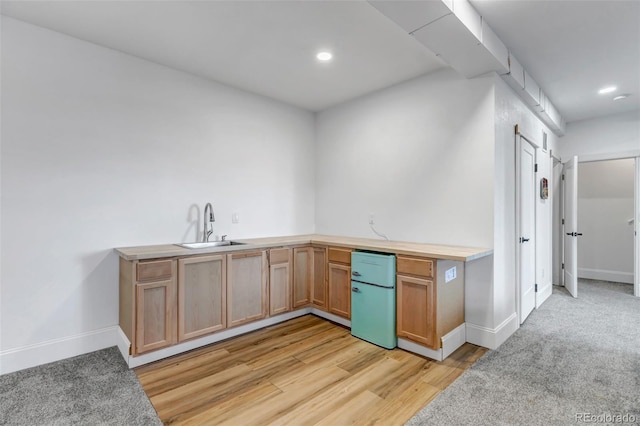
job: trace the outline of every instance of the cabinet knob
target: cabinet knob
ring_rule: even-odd
[[[359,288],[355,287],[353,287],[352,290],[352,292],[359,293],[360,293],[360,292]]]

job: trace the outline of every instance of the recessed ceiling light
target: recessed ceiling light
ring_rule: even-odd
[[[599,94],[605,94],[613,92],[618,88],[615,86],[609,86],[603,88],[598,91]]]
[[[318,53],[317,52],[316,58],[321,61],[325,62],[331,60],[333,56],[331,52],[326,51],[322,51]]]
[[[612,99],[615,101],[625,99],[629,97],[631,95],[629,94],[624,94],[617,96]]]

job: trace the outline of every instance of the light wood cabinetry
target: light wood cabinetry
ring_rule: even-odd
[[[313,277],[313,248],[309,246],[305,247],[297,247],[293,248],[293,281],[292,304],[293,309],[304,307],[311,303],[311,285]]]
[[[266,251],[227,253],[227,326],[232,327],[267,317],[268,309],[268,275],[269,271]]]
[[[397,336],[406,338],[433,348],[435,344],[435,330],[436,320],[435,316],[436,310],[434,281],[428,279],[408,276],[397,274]]]
[[[128,287],[121,296],[121,300],[126,298],[125,307],[134,311],[120,314],[130,318],[126,323],[129,328],[125,332],[134,346],[133,351],[138,354],[166,347],[176,343],[176,309],[175,305],[176,297],[176,262],[172,260],[137,262],[127,265],[129,272],[136,272],[130,276],[135,276],[135,284]]]
[[[275,315],[287,312],[291,310],[291,280],[292,250],[287,248],[270,249],[269,282],[269,315]]]
[[[329,312],[345,318],[350,319],[351,309],[351,290],[350,286],[351,276],[351,250],[347,249],[330,247],[328,250],[328,308]]]
[[[327,271],[327,249],[324,247],[313,247],[312,266],[312,276],[311,295],[312,305],[321,309],[326,310],[328,306],[327,300],[328,298]]]
[[[432,349],[438,349],[442,347],[442,337],[457,327],[464,323],[464,268],[463,263],[458,261],[441,260],[404,256],[397,256],[397,337],[408,339]],[[445,279],[445,271],[452,269],[456,271],[455,278],[451,278],[447,283]]]
[[[224,255],[203,256],[178,259],[178,340],[182,341],[212,333],[226,328],[226,260]]]

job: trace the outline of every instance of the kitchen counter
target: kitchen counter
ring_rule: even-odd
[[[438,259],[464,261],[470,261],[493,254],[493,249],[465,247],[382,240],[313,234],[304,235],[234,240],[245,244],[197,249],[191,249],[172,244],[119,248],[115,249],[119,256],[126,260],[141,260],[199,255],[212,253],[229,252],[268,248],[272,247],[311,244],[315,244],[392,253],[428,257]]]

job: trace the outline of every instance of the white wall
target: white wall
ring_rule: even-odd
[[[578,227],[583,236],[578,239],[578,275],[583,278],[600,279],[620,282],[633,283],[634,264],[633,259],[633,226],[627,222],[634,217],[634,191],[635,163],[633,159],[623,159],[583,163],[579,163],[578,202]]]
[[[316,176],[316,231],[322,233],[377,238],[368,225],[368,214],[375,214],[376,228],[393,240],[399,240],[470,246],[491,247],[493,242],[493,83],[490,77],[468,80],[461,78],[452,69],[445,69],[365,96],[319,113],[317,117]]]
[[[517,239],[515,232],[515,145],[514,125],[519,125],[519,132],[536,145],[536,158],[539,168],[536,178],[537,186],[541,177],[546,177],[551,183],[552,171],[552,160],[549,156],[550,152],[556,150],[557,138],[499,76],[495,75],[495,158],[496,169],[495,173],[494,278],[493,288],[486,290],[493,295],[493,316],[485,327],[498,328],[515,319],[516,303],[516,281],[515,258]],[[536,252],[536,279],[540,293],[546,292],[550,294],[551,287],[552,217],[552,189],[550,186],[550,198],[542,201],[536,192],[536,227],[537,231]],[[548,153],[541,150],[543,133],[547,133]]]
[[[215,234],[228,234],[230,238],[309,233],[314,231],[314,115],[309,112],[21,22],[2,17],[2,112],[1,179],[2,321],[0,355],[10,355],[56,339],[59,344],[118,324],[118,263],[113,247],[192,241],[200,237],[203,205],[212,201],[216,215]],[[231,225],[232,212],[240,213],[240,224]],[[74,354],[94,349],[78,346]],[[40,364],[54,359],[36,359]]]
[[[576,122],[568,123],[565,135],[557,146],[563,162],[575,155],[579,157],[623,153],[632,153],[632,156],[640,156],[640,111],[636,110],[631,112]]]

